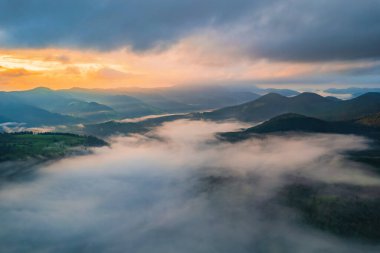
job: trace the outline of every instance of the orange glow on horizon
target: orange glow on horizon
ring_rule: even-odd
[[[147,88],[156,87],[164,87],[182,84],[204,83],[233,80],[268,80],[306,76],[312,73],[323,73],[345,69],[361,63],[305,63],[271,62],[263,59],[255,60],[240,59],[232,54],[229,62],[225,55],[216,50],[205,55],[204,50],[193,50],[194,45],[190,42],[184,41],[165,51],[153,50],[142,53],[137,53],[127,48],[115,51],[103,52],[88,50],[60,49],[56,48],[38,49],[0,49],[0,90],[23,90],[42,86],[54,89],[60,89],[76,87],[89,88],[104,88],[137,87]]]

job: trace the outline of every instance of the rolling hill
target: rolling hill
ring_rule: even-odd
[[[232,141],[244,140],[256,134],[280,133],[287,132],[296,132],[319,133],[353,134],[362,135],[377,139],[380,137],[380,127],[375,124],[367,124],[368,121],[372,122],[372,119],[377,119],[379,114],[370,115],[357,120],[345,121],[327,121],[298,114],[288,113],[273,118],[261,124],[241,131],[224,133],[220,134],[221,139]]]
[[[380,111],[380,93],[367,93],[351,100],[339,100],[323,97],[314,93],[305,93],[292,97],[287,97],[274,93],[270,93],[250,102],[235,106],[228,107],[210,112],[195,114],[194,117],[212,120],[228,120],[230,119],[248,122],[261,122],[286,113],[295,113],[326,120],[337,121],[349,120],[357,118]]]
[[[68,95],[75,98],[87,101],[93,101],[107,105],[119,112],[125,117],[136,117],[154,114],[175,113],[214,109],[226,106],[235,105],[254,100],[260,96],[251,92],[239,91],[230,91],[229,89],[221,87],[170,87],[166,88],[144,89],[140,88],[112,89],[108,90],[102,89],[87,89],[75,88],[67,90],[61,90],[60,93]]]
[[[73,134],[61,133],[48,133],[34,134],[30,132],[22,132],[18,133],[0,133],[0,162],[14,160],[24,160],[29,158],[42,159],[42,160],[58,158],[68,154],[72,148],[81,146],[86,147],[98,147],[107,145],[107,143],[102,140],[92,136],[82,136]]]
[[[49,125],[72,124],[79,123],[80,119],[69,116],[62,115],[57,113],[53,113],[43,109],[24,103],[17,98],[7,93],[0,93],[0,116],[4,122],[7,121],[25,123],[31,126]]]
[[[85,101],[65,96],[59,92],[46,88],[41,87],[30,90],[24,91],[10,92],[9,94],[16,98],[23,103],[37,107],[46,110],[50,112],[62,114],[94,121],[103,121],[113,119],[117,117],[116,113],[111,107],[98,103],[90,101],[90,102]]]

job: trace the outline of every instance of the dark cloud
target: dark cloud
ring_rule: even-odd
[[[254,51],[265,57],[283,60],[308,61],[343,60],[348,60],[364,58],[376,58],[380,56],[380,12],[380,1],[376,0],[370,0],[356,1],[332,0],[310,1],[291,0],[289,1],[284,1],[275,8],[268,9],[266,15],[270,17],[267,22],[257,27],[255,40],[257,45],[253,47]]]
[[[371,58],[379,58],[380,52],[380,0],[324,0],[318,1],[280,0],[211,0],[207,1],[197,0],[132,0],[128,1],[116,0],[72,0],[60,1],[38,0],[2,0],[0,4],[0,29],[3,47],[38,47],[55,46],[93,48],[105,50],[128,46],[136,50],[145,50],[159,45],[165,47],[184,37],[211,29],[216,31],[222,36],[232,36],[232,45],[241,48],[244,54],[259,57],[290,61],[311,61],[344,60]]]
[[[0,2],[0,22],[1,26],[9,37],[8,45],[42,47],[52,45],[68,45],[88,47],[94,47],[100,49],[107,49],[131,44],[135,49],[147,49],[159,42],[169,42],[198,28],[206,25],[219,24],[232,21],[241,15],[245,15],[260,2],[247,0],[225,1],[214,0],[208,1],[194,0],[184,0],[180,1],[172,0],[132,0],[128,1],[118,0],[111,1],[97,0],[69,0],[65,1],[33,0],[12,0]]]

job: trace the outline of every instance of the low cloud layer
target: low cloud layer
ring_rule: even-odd
[[[215,132],[234,130],[244,126],[237,123],[215,123],[199,121],[175,121],[158,128],[145,136],[116,137],[112,139],[112,147],[96,149],[92,155],[65,159],[40,169],[33,180],[6,185],[0,191],[0,252],[7,252],[207,252],[359,252],[378,252],[379,248],[361,245],[322,233],[306,226],[298,226],[290,211],[272,200],[278,189],[285,184],[287,175],[295,174],[327,182],[341,182],[359,185],[380,185],[380,179],[361,171],[358,164],[346,160],[342,154],[346,150],[360,150],[366,148],[367,141],[361,137],[334,135],[272,136],[234,144],[218,142],[214,136]]]
[[[47,126],[43,127],[26,127],[26,124],[24,123],[12,122],[6,122],[4,123],[0,123],[0,133],[14,133],[19,132],[30,131],[36,133],[51,132],[55,130],[55,127],[51,127]]]

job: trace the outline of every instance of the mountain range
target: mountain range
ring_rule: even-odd
[[[359,131],[357,124],[352,125],[352,121],[360,119],[361,130],[366,126],[379,122],[380,102],[380,93],[370,92],[349,100],[341,100],[334,97],[324,97],[317,94],[308,92],[289,97],[275,93],[271,93],[261,96],[254,93],[238,90],[220,89],[216,87],[196,87],[190,88],[147,89],[132,89],[98,90],[73,88],[68,90],[52,90],[45,88],[38,88],[26,91],[6,92],[0,92],[0,122],[22,122],[29,126],[41,126],[60,125],[71,126],[70,130],[86,134],[91,134],[99,136],[107,136],[117,133],[126,134],[146,131],[164,122],[180,119],[225,120],[235,120],[257,124],[272,119],[253,131],[258,132],[273,128],[280,127],[280,131],[296,130],[326,132],[355,132]],[[121,120],[120,119],[163,114],[169,114],[173,115],[138,120],[134,122]],[[219,107],[223,108],[202,112],[195,112]],[[80,123],[83,126],[76,130],[75,125]]]
[[[248,91],[232,91],[225,88],[207,87],[185,88],[145,89],[129,89],[125,90],[121,89],[110,90],[73,88],[68,90],[53,90],[42,87],[30,90],[10,92],[0,92],[0,123],[10,121],[24,123],[31,126],[40,125],[54,125],[84,123],[92,123],[158,114],[177,113],[198,111],[214,109],[222,107],[226,105],[235,105],[256,99],[260,96]]]
[[[32,126],[39,125],[57,125],[65,123],[66,124],[72,124],[79,123],[79,119],[73,117],[51,112],[47,110],[28,104],[22,100],[17,97],[7,93],[0,93],[0,123],[9,122],[18,122],[27,123]]]
[[[144,119],[134,122],[119,122],[111,121],[99,124],[90,124],[81,129],[85,133],[100,136],[108,136],[117,133],[122,134],[139,133],[147,131],[152,128],[165,122],[181,119],[196,120],[238,120],[256,124],[272,119],[269,123],[265,122],[263,127],[268,131],[274,126],[278,127],[277,131],[286,131],[297,130],[321,132],[348,133],[356,133],[368,130],[364,126],[369,126],[372,128],[376,124],[380,124],[379,120],[380,104],[380,93],[369,93],[357,98],[345,101],[329,97],[324,97],[311,93],[303,93],[294,97],[287,97],[272,93],[263,96],[253,101],[239,105],[215,110],[210,112],[196,113],[180,114],[158,117],[151,119]],[[360,123],[360,129],[357,127],[356,120]],[[254,130],[266,132],[261,130],[256,129]]]
[[[380,93],[367,93],[350,100],[340,100],[335,98],[323,97],[314,93],[304,93],[291,97],[287,97],[274,93],[270,93],[250,102],[235,106],[227,107],[209,112],[195,114],[200,118],[212,120],[235,120],[258,123],[286,113],[295,113],[326,120],[338,121],[343,120],[348,120],[358,118],[370,114],[380,112]]]

